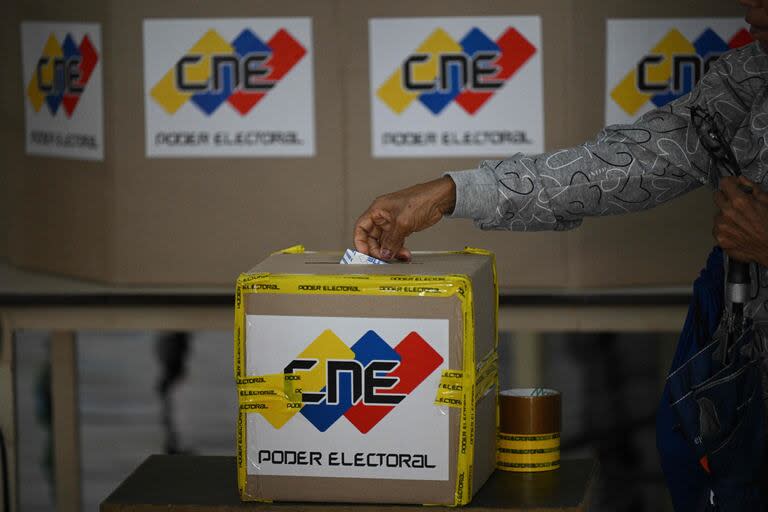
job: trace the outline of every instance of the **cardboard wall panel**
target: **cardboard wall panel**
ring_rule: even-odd
[[[568,141],[567,116],[568,78],[566,71],[572,2],[565,0],[544,3],[533,1],[498,2],[486,1],[473,2],[447,1],[413,2],[398,0],[385,2],[365,2],[343,1],[341,17],[345,20],[342,46],[346,88],[345,94],[347,141],[345,151],[347,179],[349,184],[347,196],[346,231],[350,240],[354,221],[376,196],[438,177],[445,171],[475,168],[483,157],[439,158],[373,158],[371,148],[371,114],[368,59],[368,22],[369,18],[398,17],[496,16],[541,15],[544,89],[545,147],[550,149],[560,147]],[[496,251],[501,286],[560,286],[567,281],[566,240],[561,234],[549,233],[512,234],[504,232],[481,232],[468,221],[444,220],[439,224],[408,239],[409,248],[421,250],[458,249],[470,244]],[[508,156],[488,154],[487,158]]]
[[[569,260],[569,284],[575,286],[688,285],[698,273],[714,243],[711,233],[714,210],[710,191],[702,189],[652,210],[618,217],[590,218],[578,229],[566,234]],[[625,0],[607,3],[596,0],[579,0],[574,15],[574,40],[570,67],[569,116],[573,121],[567,144],[572,145],[593,138],[604,125],[606,42],[605,28],[606,18],[744,17],[744,10],[737,3],[712,0],[694,2],[666,2],[659,0],[636,2]],[[635,63],[627,62],[628,69]]]
[[[14,220],[9,229],[11,261],[21,266],[117,283],[134,284],[231,284],[242,270],[276,249],[299,243],[318,248],[341,247],[344,176],[342,171],[341,84],[334,26],[335,1],[295,1],[278,3],[234,1],[191,5],[186,2],[80,2],[75,6],[53,2],[17,3],[22,20],[97,22],[101,24],[104,108],[105,153],[103,163],[24,155],[23,95],[20,69],[15,75],[8,115],[12,118],[12,135],[17,141],[9,149],[9,214]],[[302,158],[274,157],[146,158],[145,140],[142,21],[147,18],[257,18],[261,17],[302,17],[311,19],[314,77],[315,156]],[[18,19],[8,30],[15,38],[13,48],[19,48]]]
[[[138,3],[112,3],[114,58],[120,65],[113,68],[112,95],[120,101],[111,102],[112,151],[120,156],[115,163],[115,215],[113,279],[118,282],[176,282],[231,283],[243,269],[277,249],[300,243],[315,248],[335,248],[341,245],[343,192],[341,117],[341,80],[336,49],[334,2],[305,0],[275,3],[263,1],[230,1],[213,4],[191,4],[179,1],[155,2],[145,0]],[[144,93],[141,73],[135,72],[142,69],[142,20],[146,18],[180,18],[289,17],[311,17],[314,46],[316,157],[309,158],[145,158],[144,137]]]
[[[23,267],[89,278],[106,279],[106,251],[108,243],[107,235],[110,223],[108,204],[111,200],[111,181],[106,161],[98,162],[25,155],[24,104],[26,100],[21,86],[28,81],[30,77],[22,77],[19,44],[19,20],[37,21],[101,23],[105,31],[107,3],[90,0],[70,4],[48,0],[32,2],[17,2],[19,16],[9,30],[16,40],[10,47],[16,49],[10,62],[11,68],[17,71],[9,74],[13,79],[8,100],[12,124],[12,133],[8,151],[8,190],[10,195],[8,204],[9,218],[8,255],[11,262]]]

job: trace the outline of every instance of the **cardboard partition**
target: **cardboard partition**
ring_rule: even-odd
[[[125,284],[230,284],[247,265],[279,248],[301,241],[320,247],[334,248],[343,245],[343,195],[341,103],[342,85],[336,43],[336,3],[329,0],[253,1],[227,1],[205,4],[142,1],[136,2],[80,2],[75,6],[49,1],[21,5],[23,20],[81,20],[101,23],[104,109],[104,160],[93,162],[25,155],[23,144],[9,148],[12,201],[9,210],[14,220],[10,235],[10,260],[18,266]],[[146,148],[144,62],[155,57],[144,54],[143,23],[144,19],[198,19],[198,34],[181,30],[179,38],[164,45],[182,57],[189,48],[186,41],[205,36],[209,18],[310,18],[314,109],[308,109],[314,118],[315,156],[286,157],[201,156],[148,157]],[[206,115],[212,132],[241,118],[230,105],[222,104],[220,109]],[[173,114],[181,127],[188,118],[203,116],[189,104],[190,111]],[[265,108],[282,86],[279,81],[255,108]],[[253,121],[280,126],[279,115]],[[19,99],[14,115],[23,118],[23,102]],[[24,122],[14,124],[14,132],[23,135]],[[266,43],[271,33],[260,34]]]
[[[345,123],[347,140],[345,158],[348,187],[346,198],[348,207],[345,225],[351,239],[352,224],[376,196],[441,176],[445,171],[475,168],[484,158],[502,158],[509,155],[489,153],[483,155],[464,157],[375,158],[372,154],[370,72],[369,49],[369,19],[386,18],[518,16],[540,16],[542,47],[535,50],[542,56],[544,128],[543,138],[546,149],[561,147],[568,142],[568,121],[565,116],[569,94],[568,42],[572,28],[570,21],[572,10],[571,1],[540,2],[532,1],[499,2],[481,1],[468,3],[456,0],[417,2],[396,0],[385,2],[342,2],[341,18],[347,20],[341,31],[344,73],[347,86],[345,96]],[[466,245],[484,247],[497,253],[500,287],[563,286],[567,281],[567,242],[561,234],[551,233],[512,234],[505,232],[481,232],[468,221],[444,220],[434,227],[412,236],[408,242],[410,249],[423,250],[460,249]],[[446,110],[438,118],[464,113]],[[424,28],[422,38],[427,38],[432,28]],[[514,125],[515,112],[509,112],[510,125]],[[494,108],[490,102],[481,108]]]
[[[654,209],[630,215],[586,219],[581,227],[566,234],[569,260],[569,285],[584,287],[664,285],[689,285],[705,263],[708,252],[715,243],[711,235],[714,208],[711,191],[702,188]],[[606,3],[596,0],[578,1],[579,8],[574,11],[574,42],[572,46],[568,114],[573,121],[567,144],[576,144],[593,138],[605,124],[606,85],[606,19],[705,18],[726,17],[743,18],[744,10],[738,3],[707,0],[694,3],[660,1],[634,2],[627,0]],[[627,72],[636,65],[635,61],[626,63]]]
[[[30,101],[27,92],[32,76],[23,76],[22,69],[21,32],[20,22],[39,20],[67,23],[100,23],[103,31],[108,17],[107,3],[88,0],[72,5],[51,1],[34,2],[14,2],[19,17],[3,18],[4,33],[15,38],[10,47],[18,50],[9,52],[8,64],[11,70],[4,86],[10,88],[4,104],[8,110],[11,123],[7,124],[10,137],[3,137],[5,165],[2,172],[8,184],[8,257],[11,262],[23,267],[95,278],[107,276],[107,252],[110,217],[108,205],[113,198],[112,177],[107,161],[100,162],[25,155],[25,146],[28,141],[25,131],[25,104]],[[37,43],[41,47],[49,35],[41,33]],[[64,109],[60,107],[56,117],[64,117]]]
[[[495,467],[496,411],[496,290],[492,256],[475,251],[471,253],[417,253],[410,264],[372,265],[338,265],[342,252],[275,254],[239,278],[236,297],[235,342],[235,371],[240,397],[238,448],[240,493],[244,500],[315,501],[378,503],[464,504],[478,491]],[[395,370],[369,373],[368,365],[393,363]],[[293,393],[290,383],[297,379],[301,392]],[[344,366],[338,379],[335,365]],[[394,397],[388,406],[377,402]],[[396,383],[386,376],[398,376]]]

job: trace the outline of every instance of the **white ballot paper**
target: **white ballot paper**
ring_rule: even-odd
[[[347,249],[344,254],[339,264],[387,264],[386,262],[365,254],[351,249]]]

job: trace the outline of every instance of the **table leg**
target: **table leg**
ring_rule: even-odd
[[[18,475],[17,454],[16,421],[15,365],[15,347],[12,328],[6,316],[0,315],[0,431],[2,435],[0,441],[0,510],[7,512],[15,512],[19,511],[18,490]]]
[[[514,366],[515,372],[512,377],[512,381],[516,387],[537,387],[542,385],[542,356],[543,336],[541,333],[533,331],[520,331],[514,333]]]
[[[79,512],[81,508],[81,478],[78,403],[78,378],[76,340],[75,333],[70,331],[57,331],[52,333],[50,349],[51,355],[51,387],[53,415],[54,466],[56,507],[57,512]]]

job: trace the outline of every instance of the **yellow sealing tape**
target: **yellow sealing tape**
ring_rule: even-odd
[[[559,438],[550,440],[536,442],[534,441],[497,441],[497,449],[500,450],[504,449],[515,450],[542,449],[557,448],[561,447]]]
[[[258,411],[263,410],[270,410],[274,411],[300,409],[302,405],[301,374],[274,374],[241,379],[237,381],[240,410]]]
[[[513,435],[499,433],[497,441],[497,468],[504,471],[521,472],[529,472],[546,471],[559,468],[560,458],[560,433],[554,433],[531,435]]]
[[[457,370],[443,370],[435,398],[434,405],[461,408],[463,405],[464,388],[466,379],[463,371]],[[494,351],[486,357],[480,365],[476,375],[474,403],[477,403],[485,394],[490,389],[496,384],[498,373],[498,354]]]
[[[283,374],[257,377],[268,379],[270,384],[249,382],[244,366],[245,356],[244,297],[253,293],[331,295],[450,297],[455,295],[460,300],[463,320],[463,370],[448,383],[453,389],[446,389],[446,397],[459,401],[458,405],[444,403],[438,404],[461,408],[455,497],[453,506],[465,505],[471,500],[475,426],[475,401],[497,382],[497,360],[495,349],[498,341],[497,332],[494,342],[494,351],[476,371],[474,347],[474,317],[471,282],[466,275],[414,276],[414,283],[404,284],[400,275],[306,275],[255,273],[241,275],[237,281],[235,298],[234,367],[241,408],[238,420],[237,442],[238,484],[241,496],[245,496],[246,476],[246,415],[253,412],[282,410],[287,414],[295,413],[296,393],[300,393],[295,380],[289,387]],[[300,254],[305,252],[304,246],[296,245],[277,253]],[[494,314],[498,318],[498,289],[494,258],[493,263],[494,286],[497,298]],[[463,253],[493,256],[490,252],[468,247]],[[248,498],[255,501],[270,502],[270,500]]]
[[[443,370],[438,387],[434,405],[461,408],[464,404],[464,372],[457,370]]]
[[[305,247],[302,245],[296,245],[289,247],[273,253],[271,254],[301,254],[305,253]]]
[[[476,381],[477,383],[476,389],[475,402],[479,401],[486,393],[490,389],[497,384],[498,376],[498,352],[494,349],[480,364],[477,373]]]
[[[560,468],[560,461],[559,460],[551,462],[531,463],[503,462],[497,461],[496,467],[500,470],[514,472],[538,472],[554,470]]]
[[[558,431],[557,433],[537,434],[512,434],[498,433],[497,438],[499,442],[508,441],[512,442],[531,441],[539,441],[556,440],[559,444],[560,434]]]
[[[502,462],[554,462],[560,459],[560,448],[536,448],[529,450],[518,450],[500,449],[495,460]]]

